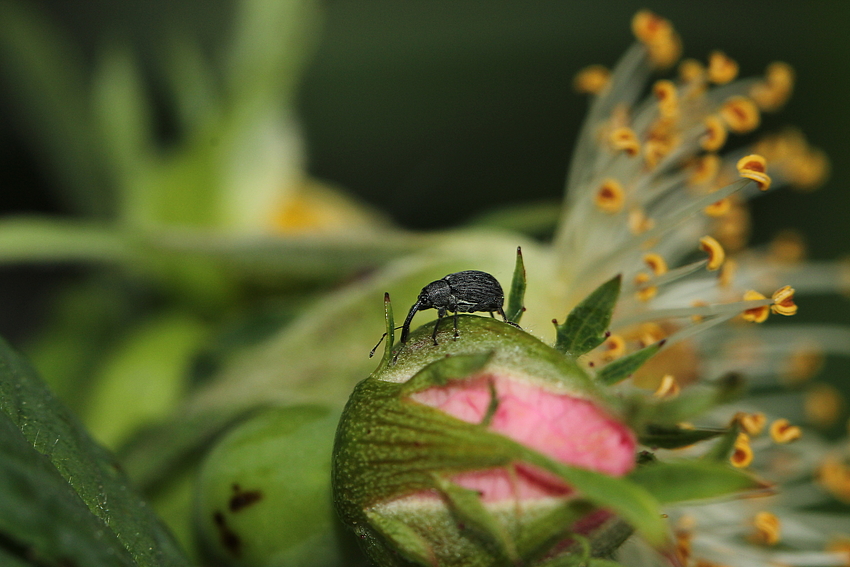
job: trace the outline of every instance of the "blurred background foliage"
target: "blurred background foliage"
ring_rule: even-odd
[[[272,335],[319,296],[400,255],[437,242],[445,251],[454,240],[440,231],[468,223],[504,225],[544,239],[553,225],[572,146],[587,105],[572,89],[573,73],[592,62],[612,65],[632,40],[628,22],[644,6],[670,19],[683,37],[686,56],[704,59],[712,49],[721,49],[741,63],[742,75],[757,75],[774,59],[792,63],[798,76],[794,96],[783,112],[765,116],[761,133],[794,124],[832,157],[832,179],[815,194],[781,191],[754,202],[754,243],[765,243],[781,229],[796,228],[804,234],[814,259],[836,258],[849,253],[847,216],[850,211],[847,91],[850,86],[850,4],[843,2],[634,2],[466,0],[391,1],[159,0],[0,0],[0,294],[0,334],[26,350],[53,388],[109,446],[118,447],[142,424],[166,415],[190,389],[213,376],[232,353]],[[850,320],[850,304],[830,298],[804,298],[798,320],[841,323]],[[825,378],[848,392],[845,361],[829,360]],[[174,486],[160,489],[162,501],[175,505]],[[380,335],[380,297],[375,297],[375,337]],[[477,247],[459,256],[475,262]]]

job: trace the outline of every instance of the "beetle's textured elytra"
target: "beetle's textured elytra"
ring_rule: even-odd
[[[402,326],[401,343],[405,343],[408,337],[412,320],[417,311],[433,308],[437,310],[438,320],[432,333],[432,341],[437,345],[436,337],[441,319],[449,312],[454,313],[454,337],[458,337],[457,318],[458,313],[489,312],[492,316],[495,311],[508,323],[518,327],[515,323],[508,321],[503,308],[504,300],[504,293],[500,284],[493,276],[485,272],[474,270],[468,270],[450,274],[425,286],[420,293],[417,300],[411,308]]]

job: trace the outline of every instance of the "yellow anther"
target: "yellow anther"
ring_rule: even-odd
[[[632,18],[632,30],[637,39],[643,43],[647,49],[651,61],[659,68],[666,68],[674,64],[678,59],[681,53],[681,40],[669,21],[647,10],[641,10]]]
[[[789,421],[783,417],[774,421],[770,427],[770,435],[773,441],[780,444],[788,443],[799,439],[802,435],[801,429],[797,426],[791,425]]]
[[[753,459],[753,452],[749,442],[749,436],[745,433],[739,433],[734,444],[733,451],[730,457],[730,461],[732,465],[738,468],[744,468],[750,465]]]
[[[675,550],[679,560],[679,564],[684,565],[688,564],[691,554],[691,544],[692,534],[690,530],[680,529],[675,531]]]
[[[758,436],[763,430],[767,420],[765,414],[760,412],[754,413],[749,413],[739,412],[734,418],[744,432],[751,436]]]
[[[708,183],[714,180],[719,172],[722,161],[717,154],[709,153],[695,159],[692,164],[690,175],[687,182],[692,185],[700,185]]]
[[[741,96],[733,96],[726,100],[721,107],[719,112],[730,131],[740,134],[747,133],[757,128],[760,122],[760,114],[757,106],[751,99]]]
[[[679,108],[678,101],[678,95],[676,87],[672,81],[666,80],[658,80],[653,86],[653,93],[658,100],[660,114],[665,117],[672,118],[677,117]]]
[[[690,303],[692,307],[706,307],[710,304],[701,300],[694,300]],[[701,315],[696,314],[691,315],[691,319],[695,324],[700,322],[705,318]]]
[[[840,392],[834,387],[828,384],[821,383],[815,385],[806,393],[804,401],[804,410],[808,421],[819,427],[827,428],[833,425],[838,419],[844,406],[844,402]]]
[[[790,96],[793,89],[794,79],[794,72],[791,66],[782,62],[774,62],[767,67],[764,80],[755,84],[751,90],[750,95],[763,111],[775,111],[785,104]]]
[[[712,217],[720,217],[726,215],[731,209],[732,206],[731,201],[728,197],[719,200],[704,208],[705,214]]]
[[[628,218],[628,227],[631,232],[636,235],[650,230],[654,225],[654,221],[646,216],[644,210],[639,207],[634,207],[629,211]]]
[[[644,272],[639,272],[634,279],[634,285],[638,288],[635,295],[639,301],[648,301],[654,297],[657,293],[657,286],[649,286],[641,287],[652,279],[650,275]]]
[[[609,362],[622,357],[625,353],[626,344],[624,339],[618,335],[613,334],[607,338],[603,344],[604,349],[602,355],[603,360]]]
[[[850,502],[850,468],[841,460],[834,456],[828,456],[821,464],[818,470],[818,482],[838,499],[844,502]]]
[[[725,84],[735,79],[738,73],[739,68],[737,62],[730,58],[724,53],[720,51],[714,51],[709,56],[708,73],[708,77],[711,82],[717,84]]]
[[[793,300],[795,290],[787,285],[775,291],[772,297],[774,303],[771,307],[771,309],[774,313],[786,316],[790,316],[797,313],[798,308]]]
[[[780,541],[781,529],[781,524],[779,520],[774,514],[767,512],[759,512],[753,520],[753,525],[756,530],[752,537],[753,541],[759,544],[766,545],[775,545]]]
[[[632,157],[638,155],[640,151],[640,144],[635,133],[631,128],[625,127],[618,127],[611,134],[610,140],[613,148],[619,151],[623,151],[628,155]]]
[[[609,84],[610,78],[610,71],[605,67],[601,65],[590,65],[577,73],[573,81],[573,86],[576,91],[582,94],[598,94]]]
[[[682,61],[679,65],[678,69],[680,80],[685,83],[689,83],[701,81],[705,78],[706,74],[705,66],[700,62],[698,60],[689,58]]]
[[[638,330],[639,341],[644,347],[657,342],[667,337],[667,333],[662,328],[661,326],[654,322],[642,323]]]
[[[737,269],[737,262],[732,259],[728,259],[722,266],[718,275],[718,284],[723,288],[727,288],[731,286]]]
[[[625,200],[625,193],[621,185],[618,181],[611,179],[606,179],[597,190],[595,197],[595,203],[600,211],[610,214],[614,214],[622,210]]]
[[[699,248],[709,255],[708,263],[706,267],[710,271],[714,271],[720,268],[725,259],[725,253],[722,246],[712,236],[703,236],[699,241]]]
[[[822,350],[816,343],[806,343],[796,347],[791,353],[787,360],[784,370],[784,377],[790,384],[799,384],[807,381],[814,377],[821,369],[824,363],[824,355]]]
[[[656,276],[666,273],[668,269],[666,262],[660,255],[654,253],[644,254],[643,261],[649,267]]]
[[[777,171],[799,190],[812,190],[817,188],[828,178],[830,167],[829,160],[823,152],[809,145],[805,138],[798,130],[787,130],[779,134],[765,137],[756,144],[755,151],[770,161],[772,166],[776,165]]]
[[[716,219],[716,224],[713,231],[714,236],[721,242],[725,249],[734,252],[742,249],[746,247],[750,232],[751,226],[751,218],[746,204],[737,201],[733,199],[731,210],[725,215]]]
[[[704,124],[706,129],[705,133],[700,139],[700,144],[703,149],[710,152],[716,151],[723,147],[727,138],[727,131],[723,121],[717,115],[709,115],[704,120]]]
[[[667,374],[662,377],[660,385],[654,393],[653,396],[658,398],[669,399],[677,397],[680,392],[680,388],[674,376]]]
[[[648,168],[652,169],[679,144],[679,138],[676,132],[675,120],[669,117],[661,116],[650,127],[647,136],[647,140],[644,145],[644,157]]]
[[[766,305],[761,306],[745,310],[742,314],[742,316],[745,320],[758,323],[762,323],[767,319],[770,312],[770,307]],[[756,291],[750,290],[744,293],[743,300],[746,301],[764,300],[767,297]]]
[[[737,162],[736,167],[741,177],[750,179],[757,182],[760,190],[765,191],[770,187],[771,179],[766,173],[767,166],[765,158],[756,154],[752,154],[742,158]]]
[[[777,234],[770,244],[770,255],[772,259],[783,264],[794,264],[799,262],[805,258],[806,254],[805,240],[800,232],[793,230],[783,230]]]

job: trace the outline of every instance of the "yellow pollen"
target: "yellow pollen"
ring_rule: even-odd
[[[738,423],[743,431],[750,436],[758,436],[763,430],[767,420],[765,414],[760,412],[752,413],[739,412],[735,416],[733,420]]]
[[[742,134],[750,132],[757,128],[760,123],[760,114],[757,106],[751,99],[741,96],[733,96],[726,100],[720,108],[720,114],[730,131],[738,134]]]
[[[671,399],[677,397],[680,392],[680,387],[673,375],[667,374],[662,377],[661,383],[653,395],[654,397],[666,399]]]
[[[813,386],[805,395],[804,404],[804,410],[808,421],[819,427],[826,428],[831,426],[836,423],[841,413],[844,406],[844,402],[840,392],[834,387],[828,384],[821,383]]]
[[[674,64],[679,58],[681,51],[681,40],[669,21],[647,10],[641,10],[632,18],[632,29],[635,36],[647,49],[651,61],[659,68],[667,68]]]
[[[613,148],[619,151],[624,151],[628,156],[633,157],[639,154],[640,150],[640,144],[635,133],[631,128],[625,127],[619,127],[612,132],[610,140]]]
[[[601,65],[590,65],[577,73],[573,81],[573,86],[576,91],[582,94],[598,94],[609,84],[610,78],[610,71],[605,67]]]
[[[634,277],[634,284],[638,289],[635,295],[638,300],[643,302],[648,301],[656,295],[657,291],[657,287],[653,286],[641,287],[648,282],[652,278],[648,273],[640,272]]]
[[[743,319],[751,322],[762,323],[767,319],[770,312],[769,306],[765,305],[745,310],[742,314]],[[767,297],[756,291],[750,290],[744,293],[743,300],[746,301],[763,300]]]
[[[685,83],[701,82],[706,77],[706,70],[704,65],[700,62],[698,60],[689,58],[682,61],[679,65],[678,69],[680,80]]]
[[[737,267],[737,262],[732,259],[728,259],[723,265],[718,275],[718,284],[723,288],[727,288],[732,285]]]
[[[595,201],[597,208],[603,212],[610,214],[615,214],[621,210],[625,201],[625,193],[622,187],[618,181],[611,179],[606,179],[596,192]]]
[[[708,263],[706,267],[710,271],[714,271],[720,268],[725,259],[725,253],[722,246],[711,236],[703,236],[699,241],[699,248],[709,255]]]
[[[708,206],[704,209],[705,214],[711,217],[720,217],[726,215],[731,209],[732,206],[731,201],[728,197],[720,200]]]
[[[793,297],[795,290],[787,285],[774,292],[772,298],[774,303],[771,307],[771,309],[774,313],[786,316],[790,316],[797,313],[798,308],[794,302]]]
[[[604,350],[602,354],[602,359],[608,362],[621,358],[625,353],[626,344],[624,339],[618,335],[611,334],[604,343]]]
[[[765,156],[789,182],[798,189],[806,191],[813,190],[819,187],[829,176],[830,165],[827,156],[821,151],[809,145],[805,138],[799,131],[791,129],[778,134],[764,137],[755,145],[755,152]]]
[[[723,147],[727,138],[727,130],[722,120],[717,115],[709,115],[704,119],[704,123],[706,130],[705,134],[700,139],[700,144],[703,149],[710,152],[716,151]]]
[[[818,482],[839,500],[846,503],[850,503],[850,468],[841,460],[834,456],[827,456],[821,464],[818,471]]]
[[[750,179],[757,182],[760,190],[765,191],[770,187],[771,179],[766,173],[767,166],[765,158],[757,154],[752,154],[742,158],[737,162],[736,167],[741,177]]]
[[[628,218],[628,227],[631,232],[636,235],[650,230],[654,225],[654,221],[646,216],[645,212],[639,207],[634,207],[629,211]]]
[[[658,100],[659,110],[662,116],[672,118],[678,116],[678,96],[676,87],[672,81],[666,80],[659,80],[653,86],[653,93]]]
[[[780,540],[781,528],[781,524],[779,520],[774,514],[767,512],[759,512],[753,520],[753,525],[756,530],[752,538],[756,543],[764,545],[776,545]]]
[[[694,160],[688,182],[691,185],[701,185],[713,181],[716,177],[720,169],[721,161],[720,156],[710,153],[702,156]]]
[[[801,429],[797,426],[791,425],[789,421],[783,417],[774,421],[770,427],[770,436],[775,443],[782,444],[791,442],[799,439],[802,435]]]
[[[720,51],[714,51],[709,55],[708,73],[708,77],[711,82],[717,84],[725,84],[730,82],[736,78],[739,69],[737,62],[730,58],[724,53]]]
[[[745,433],[739,433],[736,439],[730,461],[732,465],[738,468],[744,468],[750,465],[753,459],[753,452],[749,442],[749,436]]]
[[[666,262],[660,255],[654,253],[644,254],[643,261],[649,267],[656,276],[666,273],[668,269]]]

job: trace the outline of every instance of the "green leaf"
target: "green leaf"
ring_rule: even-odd
[[[92,440],[75,418],[47,389],[28,364],[4,342],[0,339],[0,419],[3,474],[9,475],[10,482],[0,482],[0,507],[16,501],[15,492],[20,489],[44,494],[48,501],[37,499],[15,507],[19,513],[33,514],[33,531],[14,532],[11,537],[38,552],[53,553],[58,543],[53,536],[68,529],[88,530],[90,526],[98,524],[102,539],[98,544],[119,557],[128,557],[127,562],[114,561],[103,565],[135,565],[149,567],[185,566],[189,564],[169,532],[146,504],[132,489],[126,476],[112,456]],[[82,558],[75,563],[81,565],[100,565]],[[65,524],[70,514],[79,528]],[[0,518],[12,517],[3,513]],[[6,434],[7,429],[16,435]]]
[[[138,262],[138,257],[129,240],[118,231],[105,226],[89,223],[29,217],[3,219],[0,223],[0,263],[41,262],[117,262],[129,265],[134,262]]]
[[[734,449],[734,446],[740,432],[740,426],[736,419],[726,432],[710,450],[701,459],[718,462],[726,462],[731,456]]]
[[[559,506],[530,524],[524,527],[516,541],[516,545],[519,555],[531,563],[539,557],[533,555],[535,551],[549,553],[554,545],[564,540],[569,534],[569,529],[580,519],[593,511],[594,507],[586,501],[581,499],[574,499]]]
[[[652,448],[673,449],[684,447],[709,439],[722,435],[727,430],[721,429],[686,429],[676,425],[672,426],[667,425],[649,424],[639,438],[640,443]]]
[[[384,351],[381,362],[381,367],[385,367],[390,364],[392,356],[392,351],[395,341],[395,331],[394,318],[392,306],[390,299],[389,293],[385,291],[384,298],[384,305],[386,329],[385,334],[386,341]],[[372,355],[370,352],[370,358]]]
[[[452,511],[460,522],[474,531],[490,545],[496,549],[497,554],[508,560],[512,564],[518,564],[519,560],[516,547],[510,537],[488,509],[483,504],[477,491],[467,489],[439,477],[435,477],[436,486],[447,500]]]
[[[507,309],[507,320],[518,324],[525,310],[524,299],[526,288],[526,276],[521,249],[521,247],[517,247],[516,263],[512,280]]]
[[[618,275],[602,285],[589,295],[572,310],[563,324],[557,327],[555,348],[561,352],[573,357],[581,356],[604,342],[614,308],[619,297],[622,277]]]
[[[435,565],[434,553],[429,542],[404,522],[391,518],[375,512],[367,512],[367,516],[372,524],[384,537],[393,542],[395,550],[406,559],[414,563],[426,566]]]
[[[743,491],[752,490],[763,487],[761,483],[748,474],[727,464],[710,461],[701,460],[664,463],[654,463],[640,467],[628,476],[629,480],[644,488],[663,504],[702,499],[719,497]]]
[[[629,355],[616,360],[608,364],[597,373],[597,380],[601,383],[607,385],[613,385],[627,378],[636,371],[661,348],[663,341],[662,342],[650,345]]]

